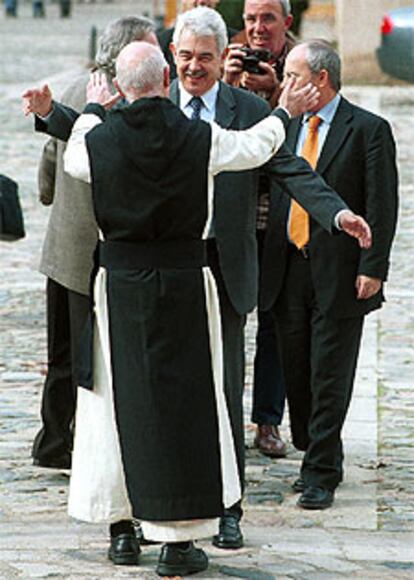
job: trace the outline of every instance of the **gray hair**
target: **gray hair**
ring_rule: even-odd
[[[121,89],[127,94],[132,91],[149,96],[153,93],[156,94],[158,89],[163,88],[164,78],[164,69],[168,66],[166,61],[162,52],[158,47],[151,45],[153,49],[150,54],[143,59],[133,64],[122,61],[117,61],[116,66],[116,77]]]
[[[290,4],[290,0],[278,0],[279,3],[281,8],[282,8],[282,12],[283,18],[287,18],[292,11],[292,8]],[[245,6],[246,4],[246,0],[245,1]],[[244,15],[243,13],[243,17],[244,19]]]
[[[147,34],[155,33],[155,25],[153,21],[145,17],[138,17],[130,16],[117,19],[108,24],[99,40],[98,48],[95,60],[97,67],[107,73],[111,79],[115,77],[115,62],[118,55],[122,48],[131,42],[137,40],[143,40]]]
[[[283,16],[286,17],[290,15],[291,13],[291,7],[290,0],[279,0],[282,10]]]
[[[225,22],[219,13],[213,9],[204,6],[200,6],[185,12],[178,17],[175,28],[173,38],[173,43],[177,48],[181,35],[184,30],[188,30],[197,37],[215,37],[217,48],[220,56],[228,44],[228,37]]]
[[[302,44],[307,48],[307,54],[306,59],[312,74],[316,74],[324,69],[328,72],[330,85],[337,92],[339,92],[341,85],[341,62],[338,54],[329,43],[323,40],[311,40]]]
[[[291,14],[291,5],[290,0],[278,0],[282,10],[282,13],[285,18]]]

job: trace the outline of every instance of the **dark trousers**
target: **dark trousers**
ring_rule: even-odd
[[[293,443],[297,448],[305,451],[301,473],[307,484],[319,486],[334,490],[343,477],[343,455],[341,433],[351,398],[363,324],[363,317],[339,318],[323,313],[316,300],[312,279],[310,261],[293,248],[289,254],[284,287],[275,308],[278,329],[280,336],[285,383],[288,402]]]
[[[253,402],[252,411],[252,422],[259,425],[272,425],[277,426],[281,424],[283,416],[285,403],[285,389],[279,350],[278,340],[273,313],[258,310],[258,325],[256,337],[256,350],[254,364]],[[266,230],[257,230],[257,238],[260,264]]]
[[[214,276],[217,286],[219,298],[222,323],[224,367],[224,389],[234,438],[240,478],[243,489],[244,485],[245,456],[244,435],[243,397],[244,385],[244,328],[247,318],[237,312],[229,299],[219,264],[217,248],[214,240],[208,240],[208,262]],[[240,519],[242,514],[240,501],[226,512]]]
[[[89,308],[89,297],[65,288],[53,280],[48,278],[47,283],[47,330],[48,352],[48,373],[44,384],[41,407],[42,427],[35,438],[32,451],[33,457],[43,463],[56,460],[68,454],[72,448],[72,426],[74,417],[76,401],[76,386],[73,373],[75,356],[80,347],[80,338],[87,316]]]
[[[285,388],[283,379],[282,366],[280,359],[278,340],[273,313],[266,311],[259,311],[257,312],[258,318],[258,325],[256,339],[256,352],[254,362],[254,376],[253,393],[252,422],[259,425],[273,425],[277,426],[281,424],[283,416],[285,403]]]

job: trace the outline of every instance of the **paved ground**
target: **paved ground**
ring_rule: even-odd
[[[247,331],[248,365],[246,404],[248,475],[244,524],[246,548],[226,554],[205,544],[212,563],[204,578],[232,577],[266,579],[399,578],[414,578],[414,392],[412,386],[414,371],[414,266],[410,259],[414,248],[414,156],[411,145],[414,126],[414,88],[345,88],[345,94],[364,106],[380,112],[391,121],[398,141],[398,155],[401,177],[401,215],[385,309],[368,318],[354,399],[346,428],[347,469],[345,482],[340,488],[333,508],[324,512],[310,513],[297,509],[290,485],[298,471],[300,454],[291,449],[287,459],[278,462],[261,457],[251,446],[253,430],[249,423],[251,359],[254,348],[254,316],[250,319]],[[0,19],[0,145],[1,171],[19,181],[26,220],[28,238],[15,244],[0,243],[1,273],[0,294],[0,579],[27,578],[153,578],[158,549],[145,547],[140,568],[114,568],[106,559],[106,527],[76,523],[66,517],[68,473],[34,468],[30,460],[30,444],[39,424],[38,411],[45,366],[44,279],[35,271],[49,212],[37,203],[36,168],[44,137],[32,134],[32,122],[21,116],[19,97],[24,88],[47,80],[58,95],[69,76],[76,74],[87,56],[88,34],[92,23],[100,27],[115,15],[135,13],[145,2],[77,5],[72,21],[60,21],[55,5],[50,8],[47,21],[31,20],[29,6],[23,5],[19,20]]]

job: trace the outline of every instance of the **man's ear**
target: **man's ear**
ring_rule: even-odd
[[[114,78],[112,82],[113,82],[113,84],[119,93],[123,98],[126,98],[126,96],[125,94],[120,87],[120,86],[116,78]]]
[[[292,25],[294,18],[292,14],[289,14],[285,19],[285,27],[287,31]]]
[[[169,48],[174,58],[175,64],[177,61],[177,52],[176,47],[174,43],[170,43]]]
[[[165,94],[168,98],[169,94],[170,82],[170,70],[168,65],[166,66],[165,67],[163,73],[163,83]]]
[[[228,47],[226,47],[222,53],[220,57],[220,66],[221,76],[225,75],[224,74],[224,64],[229,51]],[[218,78],[217,80],[219,80]]]
[[[318,74],[319,76],[318,83],[318,87],[321,88],[330,85],[329,74],[327,70],[325,69],[321,69]]]

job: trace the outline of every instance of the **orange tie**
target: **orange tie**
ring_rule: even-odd
[[[289,228],[289,237],[293,244],[299,249],[303,248],[309,241],[310,236],[309,225],[309,214],[293,199],[291,205]],[[307,160],[312,167],[315,168],[318,160],[318,129],[321,119],[317,116],[311,116],[308,121],[308,131],[301,154],[303,158]]]

